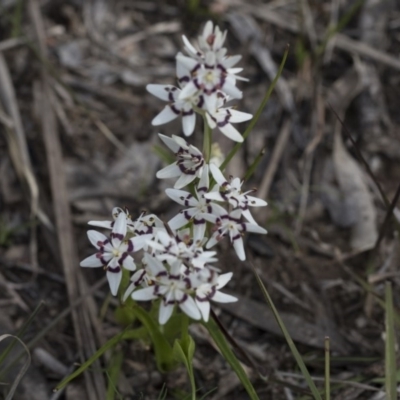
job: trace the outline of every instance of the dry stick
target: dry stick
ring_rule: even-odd
[[[77,268],[78,262],[73,239],[71,219],[63,165],[63,160],[60,142],[58,136],[55,115],[51,101],[53,94],[51,88],[47,71],[44,65],[41,65],[43,95],[41,103],[42,107],[42,129],[46,150],[49,169],[55,217],[64,273],[66,281],[69,300],[70,304],[78,297],[84,283]],[[73,311],[72,316],[80,357],[82,361],[88,356],[96,351],[96,346],[94,342],[88,307],[86,306]],[[29,9],[38,43],[41,57],[46,60],[47,52],[45,45],[45,35],[38,0],[30,0]],[[92,371],[85,374],[85,380],[88,398],[92,400],[101,400],[105,398],[105,382],[101,373]]]
[[[278,138],[275,144],[268,167],[264,175],[261,183],[258,190],[258,196],[261,198],[266,200],[268,197],[269,191],[272,183],[280,161],[287,144],[291,131],[292,125],[292,121],[288,119],[284,122],[282,127],[279,133]]]
[[[393,56],[382,51],[376,49],[362,42],[350,38],[343,34],[338,33],[333,36],[335,43],[335,47],[348,52],[358,54],[358,55],[370,58],[379,63],[384,64],[400,71],[400,60]],[[259,6],[244,5],[242,1],[240,0],[239,6],[243,11],[251,13],[256,17],[294,33],[300,33],[300,27],[296,17],[292,14],[283,14],[279,12],[271,10],[265,6]]]
[[[0,51],[0,107],[1,113],[9,117],[12,122],[12,127],[6,125],[6,135],[10,154],[15,170],[21,181],[27,185],[30,193],[30,202],[31,222],[36,216],[43,222],[47,220],[43,212],[39,210],[39,189],[33,171],[24,130],[15,92],[6,62],[2,53]],[[37,260],[37,237],[36,224],[32,223],[30,229],[30,257],[33,270],[31,281],[35,279],[37,272],[38,261]],[[3,106],[5,111],[3,113]]]

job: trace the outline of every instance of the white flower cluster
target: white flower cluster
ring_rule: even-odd
[[[165,225],[156,215],[143,213],[134,220],[126,209],[114,208],[112,221],[89,221],[90,225],[112,230],[108,237],[94,230],[88,230],[88,238],[96,249],[96,253],[80,262],[81,267],[103,267],[106,271],[111,292],[114,296],[118,294],[123,276],[123,269],[133,272],[130,279],[130,284],[121,297],[124,302],[130,297],[136,301],[160,300],[159,323],[164,324],[169,320],[176,305],[193,320],[209,320],[210,301],[223,302],[235,302],[236,298],[220,291],[232,277],[231,272],[221,274],[219,268],[214,265],[217,261],[216,252],[208,250],[225,237],[229,238],[240,260],[246,260],[243,237],[246,231],[265,234],[266,230],[257,224],[250,212],[250,207],[268,205],[265,201],[249,195],[252,191],[242,192],[242,181],[238,178],[226,179],[217,165],[204,159],[202,152],[182,138],[174,135],[170,137],[160,134],[160,138],[176,157],[175,162],[157,172],[157,178],[176,178],[175,187],[166,189],[167,196],[182,206],[182,210]],[[173,102],[167,107],[170,111],[186,104],[203,105],[209,119],[220,113],[233,116],[228,109],[210,109],[210,105],[218,103],[220,95],[240,97],[240,93],[235,86],[235,74],[239,71],[229,68],[238,61],[238,57],[228,58],[222,45],[226,36],[209,21],[199,39],[199,51],[195,50],[185,37],[184,41],[189,57],[178,54],[178,71],[190,66],[181,88],[162,87],[164,91],[177,94]],[[219,128],[226,134],[230,119],[224,118],[229,122]],[[150,85],[150,91],[157,92],[161,87]],[[135,264],[134,256],[140,260],[139,267]],[[187,95],[196,100],[196,104],[189,101]],[[168,112],[164,110],[156,119]],[[181,107],[180,112],[185,120],[185,116]],[[184,100],[179,99],[184,93]],[[140,255],[133,255],[140,250]]]
[[[227,49],[223,47],[227,32],[223,32],[209,20],[205,26],[202,34],[198,38],[198,50],[193,46],[184,35],[183,39],[187,56],[179,52],[176,57],[176,73],[179,87],[168,85],[151,84],[147,85],[147,91],[169,104],[153,119],[152,124],[156,126],[164,124],[180,116],[182,117],[182,124],[184,135],[189,136],[194,132],[196,117],[196,112],[204,114],[211,129],[218,128],[224,135],[237,142],[242,142],[244,137],[230,124],[246,121],[252,118],[251,114],[238,111],[230,107],[224,107],[229,100],[242,98],[242,93],[236,86],[236,80],[247,80],[236,75],[243,70],[239,68],[232,68],[241,59],[241,55],[227,56]]]

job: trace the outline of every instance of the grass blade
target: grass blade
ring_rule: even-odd
[[[205,326],[221,352],[224,358],[230,365],[237,375],[243,386],[246,390],[251,400],[258,400],[259,398],[252,384],[238,359],[236,357],[218,326],[214,319],[211,319],[207,322],[202,322],[204,326]]]
[[[397,384],[396,380],[397,376],[396,361],[395,336],[394,325],[394,313],[393,304],[392,287],[390,282],[387,282],[385,289],[386,318],[385,319],[386,331],[385,354],[385,379],[386,395],[388,400],[395,400],[397,397],[396,393],[397,391]]]
[[[330,339],[329,337],[325,337],[325,398],[326,400],[330,400]]]
[[[297,349],[297,348],[285,326],[270,296],[261,279],[255,269],[253,265],[252,267],[253,271],[256,277],[258,283],[262,291],[266,301],[270,307],[279,326],[299,367],[313,395],[316,400],[322,400],[322,398],[301,356]]]

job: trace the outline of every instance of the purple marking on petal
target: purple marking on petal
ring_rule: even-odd
[[[177,115],[180,115],[181,114],[181,110],[177,109],[174,104],[170,104],[170,106],[169,106],[172,111]]]
[[[238,234],[232,237],[232,241],[233,241],[237,240],[241,238],[241,234]]]
[[[127,252],[124,252],[121,256],[118,261],[118,263],[122,266],[125,259],[127,258],[128,254]]]
[[[117,267],[107,267],[107,270],[113,273],[118,273],[122,270],[121,269],[118,265]]]
[[[203,218],[199,219],[195,218],[194,217],[193,222],[196,225],[201,225],[206,223],[206,220]]]
[[[128,244],[127,252],[133,252],[134,248],[134,246],[131,240],[128,240],[127,244]]]
[[[122,241],[124,238],[125,237],[121,234],[112,232],[110,235],[111,238],[116,238]]]

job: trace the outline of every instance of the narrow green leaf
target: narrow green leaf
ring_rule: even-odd
[[[297,348],[291,337],[278,312],[270,296],[261,279],[257,273],[254,267],[252,266],[253,271],[264,296],[266,301],[270,307],[279,326],[299,367],[313,395],[316,400],[322,400],[322,398],[301,356],[297,349]]]
[[[396,400],[397,398],[396,391],[397,393],[397,384],[396,380],[397,376],[396,361],[395,335],[394,324],[394,315],[393,304],[392,287],[390,282],[387,282],[385,289],[386,318],[385,319],[386,331],[385,354],[385,381],[387,400]]]
[[[229,346],[224,336],[213,319],[211,319],[207,322],[201,322],[205,326],[221,352],[224,358],[230,365],[235,372],[249,396],[250,400],[258,400],[259,398],[252,384],[242,366]]]
[[[90,365],[100,357],[108,350],[115,346],[122,338],[125,330],[118,334],[113,337],[107,342],[94,354],[74,372],[62,381],[55,387],[54,391],[58,391],[64,387],[70,382],[90,367]]]
[[[265,153],[265,148],[263,148],[256,157],[253,162],[249,167],[243,180],[246,181],[248,181],[252,175],[253,175],[261,160]]]
[[[11,342],[1,354],[0,357],[0,366],[1,366],[3,362],[11,351],[15,345],[18,341],[18,339],[23,339],[23,336],[30,325],[44,304],[45,304],[42,300],[36,307],[27,320],[21,327],[15,336],[16,337],[12,336],[13,340]],[[1,377],[4,371],[1,371],[0,377]]]
[[[134,306],[134,311],[137,317],[144,326],[146,327],[151,338],[154,346],[154,350],[156,357],[156,361],[158,369],[162,372],[165,372],[175,367],[175,364],[172,347],[160,331],[158,325],[148,313],[143,309],[139,306]]]
[[[111,359],[108,371],[108,378],[109,378],[107,390],[106,400],[115,400],[115,394],[118,393],[117,387],[118,381],[119,376],[124,357],[122,350],[117,350],[113,355]]]
[[[243,134],[243,141],[247,138],[250,133],[259,119],[263,110],[268,102],[271,95],[282,73],[288,55],[289,49],[289,45],[286,49],[283,57],[277,74],[272,82],[261,103],[254,116]],[[230,152],[220,167],[221,171],[223,171],[234,156],[240,148],[244,142],[236,144]]]

